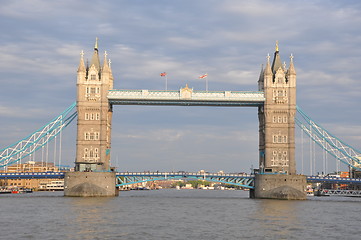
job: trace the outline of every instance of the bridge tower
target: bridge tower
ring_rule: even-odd
[[[93,55],[89,64],[84,65],[84,55],[82,51],[77,73],[77,111],[78,112],[76,149],[75,172],[68,174],[65,178],[65,190],[64,194],[67,196],[109,196],[118,195],[115,186],[115,173],[111,171],[110,164],[111,130],[112,112],[112,108],[107,98],[109,90],[113,88],[113,78],[110,64],[107,59],[107,55],[105,51],[103,64],[100,62],[98,50],[98,39],[96,39]]]
[[[267,173],[283,173],[296,174],[295,163],[295,124],[294,120],[296,111],[296,74],[293,62],[293,57],[291,54],[289,68],[286,70],[286,63],[282,64],[277,44],[274,55],[272,66],[270,63],[270,55],[268,57],[265,69],[263,69],[259,80],[259,90],[264,91],[265,101],[264,105],[260,107],[258,112],[260,125],[259,132],[260,139],[259,141],[260,145],[259,149],[260,153],[260,171]]]
[[[85,67],[84,63],[83,54],[82,54],[77,74],[77,101],[78,123],[76,156],[75,171],[110,171],[110,143],[111,131],[112,109],[107,97],[109,90],[113,88],[113,78],[110,66],[107,60],[107,53],[104,54],[104,59],[102,67],[99,58],[97,41],[96,42],[93,55],[90,64]]]
[[[262,69],[258,83],[260,91],[264,91],[265,100],[264,105],[259,107],[258,111],[259,121],[259,173],[256,177],[255,182],[255,192],[257,198],[276,198],[299,199],[303,199],[307,196],[304,191],[306,186],[306,176],[296,175],[295,156],[295,125],[296,103],[296,73],[293,61],[293,57],[291,54],[288,70],[285,63],[282,64],[279,52],[278,43],[276,43],[276,47],[272,64],[270,62],[270,56],[268,56],[266,66]]]

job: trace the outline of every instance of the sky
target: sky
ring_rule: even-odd
[[[57,1],[35,0],[2,0],[0,7],[0,26],[2,30],[0,41],[0,148],[5,148],[37,130],[63,111],[76,100],[76,73],[81,53],[84,49],[85,59],[91,59],[95,38],[99,37],[99,50],[101,58],[106,50],[111,61],[115,89],[140,89],[165,90],[165,78],[159,77],[161,72],[168,72],[168,89],[178,90],[187,84],[195,90],[205,90],[205,81],[197,78],[207,72],[209,91],[258,91],[257,83],[262,64],[266,64],[267,54],[273,55],[278,40],[281,59],[288,64],[292,53],[297,75],[297,104],[315,121],[356,149],[361,149],[361,47],[361,2],[357,0],[351,1],[259,0],[251,1],[229,0],[218,1],[212,0],[135,0],[131,1],[119,0],[69,0]],[[112,165],[117,167],[119,171],[197,171],[203,169],[207,171],[246,172],[258,167],[258,117],[256,108],[128,106],[114,106],[112,129]],[[63,132],[61,164],[73,165],[75,158],[75,143],[76,121]],[[297,128],[296,151],[298,172],[309,174],[310,145]],[[336,170],[336,161],[329,158],[328,171]],[[323,161],[320,157],[316,163],[318,171],[322,171]]]

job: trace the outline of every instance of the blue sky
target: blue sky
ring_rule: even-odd
[[[0,118],[0,149],[19,140],[45,124],[76,100],[76,72],[81,50],[90,60],[95,39],[99,37],[99,49],[102,55],[105,50],[111,60],[116,89],[165,89],[165,79],[159,76],[159,72],[168,72],[168,88],[178,90],[187,84],[197,90],[205,90],[205,82],[196,78],[201,74],[208,73],[209,90],[257,90],[257,81],[261,67],[266,61],[267,54],[273,54],[275,42],[279,41],[281,59],[288,64],[290,54],[294,54],[294,61],[297,73],[297,101],[306,113],[330,131],[354,147],[361,149],[360,105],[361,99],[361,3],[357,1],[270,1],[202,0],[149,1],[143,0],[125,1],[65,0],[61,1],[29,0],[3,0],[0,9],[0,25],[2,32],[0,39]],[[223,170],[228,172],[249,171],[250,167],[258,165],[258,121],[256,108],[155,107],[114,106],[112,160],[119,170],[179,170],[194,171],[202,169],[213,171]],[[75,153],[75,138],[76,124],[72,124],[63,134],[63,163],[73,164]],[[297,166],[301,172],[300,148],[301,141],[298,137]],[[304,154],[309,154],[306,145]]]

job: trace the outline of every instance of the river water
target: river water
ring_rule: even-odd
[[[341,197],[311,197],[304,201],[267,200],[253,199],[248,199],[248,192],[243,191],[199,190],[186,190],[165,189],[161,190],[119,192],[121,196],[110,198],[77,198],[63,197],[63,192],[37,192],[26,194],[18,194],[0,195],[0,239],[136,239],[275,239],[361,239],[361,198]]]

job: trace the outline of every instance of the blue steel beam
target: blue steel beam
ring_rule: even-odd
[[[297,106],[297,111],[302,118],[295,118],[295,123],[316,143],[323,149],[331,155],[345,164],[361,172],[361,151],[354,148],[344,142],[330,133],[325,129],[314,121],[308,116],[303,112],[301,108]]]
[[[232,101],[234,102],[218,101],[164,101],[166,100],[160,101],[138,100],[123,100],[111,99],[110,98],[109,103],[113,105],[148,105],[169,106],[208,106],[229,107],[256,107],[261,106],[265,103],[263,102],[238,102]]]
[[[60,179],[64,178],[65,172],[25,172],[23,173],[20,172],[16,173],[0,173],[0,179],[56,179],[56,178]]]
[[[222,183],[229,184],[251,189],[254,188],[253,184],[254,178],[253,176],[244,174],[228,174],[206,173],[180,173],[166,172],[158,173],[160,172],[150,173],[143,173],[139,172],[137,173],[117,173],[118,182],[117,187],[122,186],[140,183],[144,182],[164,180],[171,180],[190,179],[203,180]]]
[[[330,183],[349,184],[361,184],[361,179],[359,178],[343,178],[339,177],[321,176],[307,176],[307,182],[318,183]]]
[[[0,150],[0,167],[4,167],[12,164],[19,161],[24,158],[28,156],[34,152],[40,149],[46,144],[54,138],[66,127],[75,119],[77,115],[76,108],[76,103],[74,103],[58,116],[50,122],[44,126],[20,141],[5,148]]]

